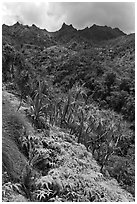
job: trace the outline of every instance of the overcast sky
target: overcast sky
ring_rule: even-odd
[[[2,4],[2,23],[10,25],[14,24],[18,21],[23,24],[31,25],[34,24],[39,27],[47,29],[49,31],[56,31],[61,27],[63,22],[67,24],[72,24],[75,28],[80,29],[91,26],[94,24],[101,25],[105,25],[113,27],[117,27],[126,33],[130,33],[135,32],[135,4],[130,2],[72,2],[48,2],[43,2],[6,2]]]

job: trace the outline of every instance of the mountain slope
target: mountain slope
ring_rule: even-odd
[[[106,40],[107,40],[119,37],[120,36],[126,35],[126,34],[122,32],[122,31],[117,28],[112,29],[111,27],[103,26],[99,26],[94,24],[92,27],[83,29],[84,30],[80,30],[78,31],[80,35],[81,35],[85,38],[86,38],[95,42]]]
[[[37,146],[37,151],[42,155],[41,165],[45,161],[45,165],[41,170],[42,175],[37,176],[33,182],[33,189],[31,192],[31,199],[39,199],[39,201],[57,201],[68,202],[72,201],[81,202],[111,202],[115,201],[120,202],[129,202],[134,201],[132,195],[128,193],[119,186],[116,180],[107,175],[107,177],[103,176],[100,172],[100,167],[98,166],[91,153],[87,151],[84,145],[79,144],[74,140],[74,136],[69,134],[62,129],[55,127],[51,127],[49,135],[45,136],[44,137],[45,133],[37,133],[36,131],[32,139],[35,143],[36,138],[39,138],[39,146]],[[15,96],[4,91],[3,94],[3,101],[4,99],[3,107],[5,110],[3,113],[4,121],[6,122],[10,121],[10,115],[16,114],[14,108],[17,109],[19,101]],[[3,200],[10,201],[15,202],[17,198],[14,191],[8,189],[8,182],[6,187],[6,181],[3,186],[3,190],[5,191],[5,196],[3,196]],[[14,148],[11,142],[11,147],[10,156],[18,157],[21,151],[17,151],[14,156]],[[9,112],[9,116],[7,119],[5,111],[9,111],[8,107],[10,102],[10,107],[13,107],[12,111]],[[26,104],[25,107],[22,107],[19,113],[20,117],[24,117],[23,112],[24,108],[27,108]],[[37,193],[44,191],[48,194],[42,196],[44,197],[39,197]],[[15,170],[20,169],[21,171],[21,166],[16,166],[16,161],[13,165]],[[46,166],[49,158],[52,162],[52,166]],[[43,185],[47,185],[50,193],[49,196],[45,186]],[[9,200],[6,196],[7,191],[9,192],[10,196]],[[23,202],[24,198],[20,196],[20,200],[17,200]],[[22,162],[21,156],[17,161]],[[8,165],[11,160],[6,160]],[[3,130],[6,130],[7,129],[4,125]],[[15,183],[12,181],[11,186]],[[4,148],[6,144],[3,144],[3,148]],[[17,178],[15,174],[13,178]],[[6,137],[3,135],[3,139]],[[17,145],[16,143],[16,148],[18,148]],[[10,139],[13,141],[13,138]],[[35,168],[36,171],[36,165]]]
[[[76,30],[72,25],[67,25],[64,23],[59,31],[51,33],[44,29],[40,29],[34,25],[30,26],[25,26],[18,23],[12,26],[3,25],[2,68],[2,78],[4,86],[3,97],[3,201],[13,201],[17,200],[17,195],[22,195],[21,200],[26,199],[30,201],[86,201],[90,202],[95,201],[133,201],[135,193],[135,83],[135,34],[126,35],[117,29],[113,29],[106,26],[98,26],[94,25],[90,28],[80,31]],[[8,198],[9,190],[16,198]],[[23,100],[18,112],[19,100]],[[19,96],[18,100],[15,95]],[[9,90],[10,94],[5,90]],[[126,190],[122,190],[121,186]]]
[[[31,26],[23,25],[17,22],[17,23],[11,26],[3,25],[2,28],[3,37],[3,41],[11,42],[15,45],[17,42],[18,46],[20,46],[25,43],[26,44],[32,44],[38,46],[44,47],[48,47],[57,44],[57,42],[61,43],[59,42],[65,43],[70,41],[71,39],[76,40],[79,42],[82,41],[87,42],[91,41],[92,45],[94,41],[94,43],[119,37],[120,36],[124,36],[125,34],[117,28],[113,29],[109,27],[105,26],[99,26],[94,24],[92,27],[83,29],[84,30],[79,30],[75,29],[72,25],[66,25],[64,22],[62,26],[58,31],[54,32],[49,32],[45,29],[41,29],[34,25],[34,24]]]
[[[23,25],[17,22],[17,23],[12,26],[3,25],[2,27],[3,41],[7,41],[11,43],[15,46],[17,47],[17,46],[21,47],[23,44],[27,44],[43,47],[48,47],[56,43],[55,42],[54,40],[53,40],[45,29],[41,29],[37,27],[34,25],[30,26],[30,27],[26,25]]]
[[[81,41],[79,40],[87,42],[86,41],[93,43],[97,43],[105,40],[109,40],[117,37],[126,35],[126,34],[117,28],[112,29],[111,27],[94,25],[89,28],[88,27],[81,30],[79,30],[75,29],[72,25],[68,25],[64,23],[63,24],[60,30],[54,33],[53,32],[53,36],[56,36],[57,41],[67,42],[73,39],[80,42]]]

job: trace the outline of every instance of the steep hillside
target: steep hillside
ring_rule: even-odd
[[[28,45],[44,47],[48,47],[54,44],[56,44],[57,43],[53,40],[45,29],[40,29],[34,25],[30,26],[30,27],[26,25],[23,25],[17,22],[17,23],[12,26],[3,25],[2,31],[3,37],[3,42],[5,42],[9,43],[13,45],[18,49],[22,47],[24,43],[25,44]]]
[[[129,202],[134,201],[133,197],[128,193],[119,187],[118,183],[107,174],[106,177],[100,172],[100,168],[90,152],[88,152],[84,146],[76,142],[74,136],[66,132],[66,131],[55,126],[50,128],[49,136],[44,132],[40,133],[36,132],[31,136],[32,140],[31,143],[34,144],[35,154],[38,154],[33,159],[33,163],[23,156],[23,147],[19,150],[19,143],[14,141],[15,133],[11,133],[15,128],[17,140],[27,139],[28,135],[19,136],[22,127],[28,126],[24,117],[24,110],[27,106],[21,108],[18,114],[15,111],[19,105],[19,101],[14,95],[9,93],[4,90],[3,93],[3,130],[5,133],[3,136],[3,161],[7,168],[4,168],[3,177],[3,201],[10,201],[14,202],[19,201],[23,202],[30,201],[56,201],[69,202],[73,201],[79,202],[83,201],[84,202]],[[27,171],[26,173],[27,165],[24,163],[25,159],[30,167],[35,169],[35,178],[33,181],[33,187],[26,189],[30,194],[26,200],[24,196],[28,195],[23,187],[23,181],[21,175],[27,178]],[[29,124],[29,134],[32,134],[32,128]],[[18,176],[17,170],[20,171],[20,179]],[[5,126],[5,122],[13,125]],[[8,171],[9,178],[5,176]],[[20,125],[20,129],[17,129],[17,125]],[[30,174],[28,179],[32,179]],[[10,179],[14,177],[14,181]],[[14,174],[10,175],[13,171]],[[16,120],[16,123],[12,122]],[[11,169],[8,167],[11,166]]]
[[[3,25],[2,36],[3,40],[2,45],[2,71],[3,93],[3,146],[2,150],[3,154],[3,201],[72,201],[104,202],[117,201],[124,201],[122,202],[134,201],[135,191],[135,34],[126,35],[118,29],[113,29],[109,27],[93,25],[94,26],[79,31],[71,25],[63,24],[60,30],[55,32],[49,32],[45,29],[40,29],[34,25],[30,26],[17,23],[12,26]]]
[[[60,30],[54,33],[52,33],[54,37],[55,35],[57,40],[57,41],[62,42],[68,42],[72,39],[80,42],[81,41],[87,41],[92,44],[94,43],[98,43],[98,42],[111,39],[126,35],[126,34],[122,32],[122,31],[117,28],[112,29],[111,27],[94,25],[89,28],[88,27],[81,30],[79,30],[75,29],[72,25],[68,25],[64,23],[63,24]]]
[[[111,27],[105,26],[99,26],[95,24],[92,27],[88,28],[88,27],[82,30],[80,30],[78,31],[80,35],[81,35],[85,38],[89,40],[91,40],[95,42],[106,40],[107,40],[119,37],[120,36],[126,35],[126,34],[122,32],[122,31],[117,28],[112,29]]]

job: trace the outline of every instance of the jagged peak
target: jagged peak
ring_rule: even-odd
[[[30,27],[30,28],[35,30],[36,28],[36,30],[41,28],[38,27],[34,24],[33,23]]]
[[[66,26],[68,25],[64,22],[63,21],[62,27]]]
[[[17,21],[14,25],[13,23],[13,26],[18,26],[23,25],[21,23]]]
[[[59,30],[66,29],[72,29],[76,30],[73,26],[72,24],[68,25],[64,22],[62,25],[61,29]]]
[[[32,24],[32,27],[38,27],[34,24]]]
[[[95,24],[93,24],[92,27],[97,27],[97,25]]]

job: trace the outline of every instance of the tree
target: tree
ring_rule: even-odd
[[[3,46],[2,49],[2,55],[3,53],[2,58],[2,78],[4,82],[8,80],[11,80],[14,74],[14,69],[15,55],[15,51],[13,47],[7,44]]]

